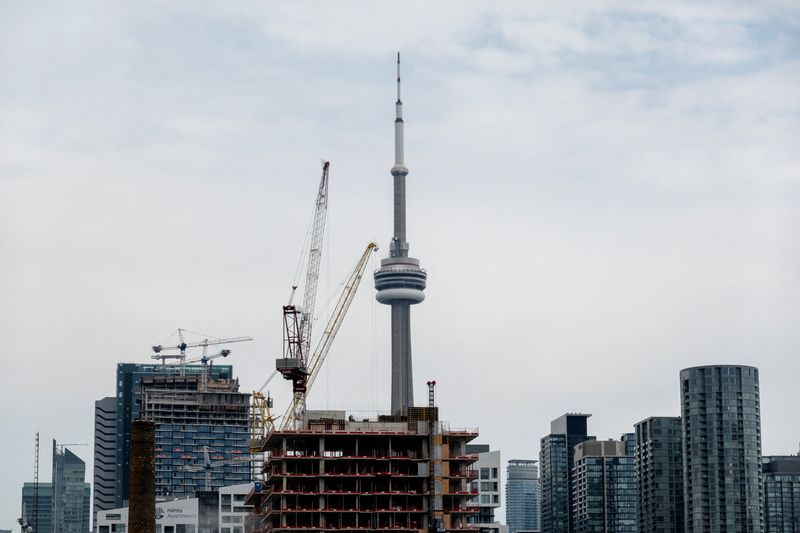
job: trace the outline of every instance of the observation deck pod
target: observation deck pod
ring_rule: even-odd
[[[307,380],[309,373],[301,358],[289,358],[280,358],[276,359],[276,370],[281,373],[284,379],[293,381],[293,388],[294,392],[305,392]]]
[[[403,301],[413,304],[422,302],[425,297],[423,290],[426,288],[427,272],[419,266],[419,259],[407,257],[390,257],[381,260],[381,268],[374,272],[375,287],[377,291],[376,298],[378,302],[385,304],[391,304],[398,301]]]

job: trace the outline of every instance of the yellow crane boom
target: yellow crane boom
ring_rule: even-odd
[[[306,393],[294,397],[281,421],[280,429],[292,429],[304,418],[306,399],[327,355],[327,354],[353,300],[366,268],[370,254],[378,249],[377,243],[370,242],[364,251],[351,272],[340,297],[329,319],[318,345],[309,360]]]

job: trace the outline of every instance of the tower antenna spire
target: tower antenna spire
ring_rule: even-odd
[[[400,64],[400,52],[398,52],[397,55],[397,102],[401,104],[401,87]]]

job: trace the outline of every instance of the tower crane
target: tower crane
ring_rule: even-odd
[[[293,399],[281,421],[280,430],[294,429],[297,424],[303,420],[305,412],[306,397],[314,382],[320,370],[330,348],[351,304],[364,273],[368,262],[369,254],[378,249],[377,243],[370,242],[356,264],[348,278],[341,295],[330,317],[319,343],[309,361],[304,390],[299,394],[295,393]]]
[[[314,221],[312,225],[311,244],[308,253],[308,269],[306,273],[306,284],[304,290],[302,308],[292,304],[296,287],[292,287],[292,295],[288,304],[283,306],[284,351],[282,359],[278,359],[276,369],[287,379],[292,381],[292,388],[295,394],[302,394],[306,388],[308,356],[311,343],[311,328],[314,316],[314,307],[317,297],[317,283],[319,279],[319,269],[322,252],[322,241],[325,231],[325,215],[328,211],[328,171],[331,162],[325,161],[322,166],[322,178],[319,183],[314,212]]]
[[[35,438],[35,451],[34,474],[34,507],[32,529],[38,533],[39,502],[39,456],[40,446],[39,433],[37,430]],[[23,518],[25,518],[25,509],[23,505]]]
[[[305,393],[309,374],[307,366],[310,349],[312,325],[320,266],[321,253],[328,200],[328,184],[329,162],[325,160],[316,199],[303,300],[302,307],[298,308],[292,302],[296,285],[293,289],[289,303],[283,306],[284,338],[284,356],[276,361],[276,370],[293,383],[293,391],[296,403]]]
[[[251,445],[250,450],[253,455],[254,466],[258,461],[258,443],[265,433],[274,429],[277,418],[272,413],[273,401],[268,391],[266,395],[262,392],[279,371],[285,379],[293,381],[294,395],[303,394],[306,388],[305,383],[308,373],[306,368],[307,355],[310,350],[311,334],[320,267],[321,255],[328,201],[328,190],[330,161],[323,161],[322,174],[315,202],[303,300],[301,307],[293,305],[294,295],[298,285],[293,286],[288,304],[283,306],[284,338],[292,337],[291,350],[286,350],[288,344],[284,342],[284,357],[277,362],[276,369],[267,379],[258,391],[254,391],[251,396]]]
[[[203,456],[204,460],[202,465],[188,465],[179,467],[179,471],[186,472],[205,472],[205,476],[204,491],[211,491],[212,489],[211,479],[212,475],[212,470],[221,466],[231,465],[239,463],[243,463],[252,461],[249,457],[238,457],[224,460],[214,461],[212,462],[209,455],[209,450],[208,446],[203,446]]]
[[[186,363],[186,349],[193,348],[202,347],[204,356],[206,349],[210,346],[250,341],[254,340],[248,336],[225,338],[216,338],[208,337],[198,342],[187,343],[184,338],[184,332],[188,332],[188,330],[178,328],[177,333],[180,342],[176,345],[170,346],[156,345],[152,347],[154,354],[150,358],[158,360],[159,358],[164,366],[167,359],[176,359],[180,361],[178,363],[181,367],[181,375],[185,374],[184,366]],[[165,352],[174,352],[175,350],[179,353],[162,353]]]
[[[207,388],[209,377],[209,362],[221,357],[227,357],[232,351],[228,349],[223,349],[219,352],[212,355],[205,355],[185,360],[180,363],[175,363],[182,365],[192,364],[200,362],[202,366],[201,379],[201,385],[200,390],[204,392]]]

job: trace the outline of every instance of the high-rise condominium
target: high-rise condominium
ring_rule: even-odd
[[[684,529],[681,418],[677,417],[652,417],[635,424],[636,442],[636,466],[638,490],[638,533],[683,533]]]
[[[768,456],[763,458],[765,530],[766,533],[800,533],[800,455],[794,456]]]
[[[683,437],[683,478],[685,509],[685,529],[687,533],[761,533],[763,529],[759,379],[758,369],[748,366],[733,366],[722,365],[687,368],[680,372],[682,429]]]
[[[519,531],[540,531],[540,505],[541,497],[537,461],[531,460],[513,459],[508,462],[507,469],[506,495],[506,522],[509,528],[509,533],[515,533]]]
[[[85,482],[86,463],[74,454],[70,449],[58,445],[53,439],[52,483],[53,489],[53,533],[85,533],[91,529],[90,498],[91,488],[90,484]]]
[[[541,525],[543,533],[569,533],[574,531],[574,518],[572,514],[572,480],[571,475],[574,464],[574,447],[582,442],[596,438],[587,434],[587,419],[592,415],[586,414],[568,413],[551,422],[551,433],[541,439],[540,459],[541,475]]]
[[[585,441],[575,446],[574,453],[572,512],[575,527],[570,530],[579,533],[636,533],[637,508],[637,493],[635,463],[635,458],[628,453],[628,444],[624,441],[610,440],[606,441]]]

